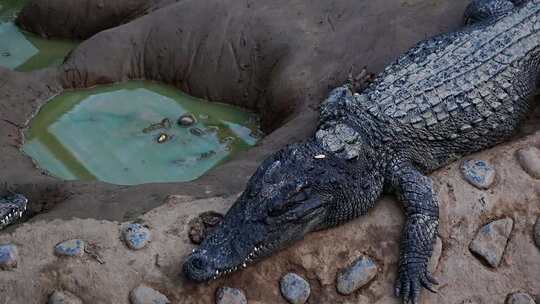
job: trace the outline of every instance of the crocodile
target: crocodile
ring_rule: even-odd
[[[208,281],[246,267],[303,238],[306,233],[337,226],[367,213],[384,193],[394,193],[407,215],[401,238],[395,293],[405,303],[418,303],[423,288],[436,292],[437,280],[427,271],[427,263],[432,254],[439,223],[439,208],[432,181],[427,174],[469,154],[491,147],[508,139],[513,135],[531,106],[531,100],[540,81],[540,0],[473,0],[465,11],[465,26],[455,32],[443,34],[420,42],[383,71],[363,91],[356,91],[350,83],[335,88],[321,104],[319,125],[313,136],[303,142],[291,144],[265,159],[248,182],[244,191],[226,214],[222,222],[184,261],[183,272],[187,278],[196,282]]]
[[[16,222],[23,217],[24,213],[27,210],[28,200],[25,196],[21,194],[14,193],[7,196],[0,198],[0,230]]]

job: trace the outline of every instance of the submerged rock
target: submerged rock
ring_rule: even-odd
[[[17,249],[15,245],[11,244],[7,244],[5,245],[0,245],[0,270],[8,270],[13,269],[17,267],[17,257],[18,259]]]
[[[305,279],[298,275],[294,273],[289,273],[282,277],[280,284],[280,289],[283,296],[289,303],[294,304],[305,304],[311,293],[310,285]]]
[[[178,124],[183,127],[189,127],[197,123],[197,119],[196,118],[193,114],[189,113],[184,113],[186,114],[182,114],[178,119]]]
[[[469,183],[479,189],[488,189],[493,183],[495,179],[495,171],[491,165],[487,162],[483,160],[465,160],[462,165],[461,169],[464,177]]]
[[[518,150],[516,154],[517,159],[523,170],[527,172],[530,176],[536,179],[540,179],[540,149],[533,146]]]
[[[131,304],[167,304],[171,303],[167,297],[161,293],[145,285],[140,285],[131,291],[129,296]]]
[[[484,260],[490,266],[494,268],[498,267],[500,263],[504,253],[508,239],[513,228],[513,221],[510,217],[494,221],[482,227],[479,231],[475,238],[470,244],[469,249]]]
[[[140,224],[127,224],[122,230],[122,236],[126,244],[130,249],[137,250],[144,248],[147,245],[151,238],[150,230],[146,227]]]
[[[506,304],[537,304],[534,300],[529,294],[525,293],[515,293],[511,294],[507,297]]]
[[[85,242],[83,240],[79,239],[72,239],[60,243],[56,245],[54,250],[56,255],[61,256],[70,256],[72,257],[79,256],[79,257],[84,255]]]
[[[76,296],[69,292],[65,291],[57,291],[59,290],[55,291],[50,295],[47,303],[50,304],[83,304],[82,300]]]
[[[370,258],[365,256],[362,256],[359,258],[348,267],[339,272],[336,279],[336,286],[339,293],[344,295],[348,295],[370,282],[376,275],[378,270],[376,265]]]
[[[248,304],[247,299],[243,292],[239,289],[227,287],[222,287],[217,290],[216,295],[216,304]]]

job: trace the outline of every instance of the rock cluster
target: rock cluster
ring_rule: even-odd
[[[337,276],[337,289],[340,294],[347,295],[351,294],[358,289],[367,284],[373,279],[374,279],[378,271],[376,263],[370,258],[365,256],[361,256],[347,268],[339,272]]]
[[[131,291],[129,298],[132,304],[167,304],[171,303],[167,297],[154,289],[149,287],[145,285],[140,285]]]
[[[310,295],[311,291],[310,285],[305,279],[298,275],[294,273],[288,273],[281,278],[280,285],[280,289],[283,296],[289,303],[294,304],[302,304],[306,303]]]
[[[482,160],[465,160],[462,165],[462,172],[465,179],[472,185],[479,189],[488,189],[493,183],[495,179],[495,171],[493,168],[493,166],[486,161]]]
[[[50,295],[47,303],[50,304],[83,304],[83,301],[79,298],[71,293],[66,291],[62,291],[56,290]]]
[[[239,289],[227,287],[222,287],[217,290],[216,295],[216,304],[248,304],[247,299],[243,292]]]
[[[475,238],[471,243],[469,249],[480,257],[490,266],[494,268],[498,267],[501,261],[511,232],[513,228],[513,221],[510,217],[494,221],[482,227],[479,231]]]
[[[536,179],[540,179],[540,149],[533,146],[518,150],[516,154],[519,163],[525,172],[526,172],[532,177]]]
[[[18,259],[17,249],[15,245],[11,244],[6,244],[8,245],[0,245],[0,270],[8,270],[13,269],[17,267],[17,257]]]
[[[83,240],[77,239],[72,239],[60,243],[56,245],[54,250],[56,255],[61,256],[69,256],[74,257],[79,256],[79,257],[84,255],[85,249],[85,243]]]
[[[133,223],[125,226],[122,230],[122,237],[126,244],[130,249],[137,250],[144,248],[151,240],[151,235],[150,230],[146,227],[140,224]]]
[[[506,304],[537,304],[534,300],[529,294],[525,293],[514,293],[509,295],[506,301]]]

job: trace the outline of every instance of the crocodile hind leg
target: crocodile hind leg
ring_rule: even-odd
[[[511,11],[514,7],[520,5],[528,0],[473,0],[468,6],[465,11],[464,18],[465,16],[465,25],[473,24],[489,20],[505,14]]]
[[[433,192],[431,179],[421,173],[409,164],[402,164],[393,166],[390,181],[391,187],[396,193],[399,199],[403,203],[406,214],[406,222],[402,234],[400,245],[399,272],[396,282],[395,295],[403,298],[403,303],[418,303],[421,289],[424,287],[431,291],[435,292],[433,287],[437,282],[427,270],[428,261],[432,254],[434,242],[438,228],[438,204]]]

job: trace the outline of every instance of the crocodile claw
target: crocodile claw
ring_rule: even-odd
[[[407,303],[417,304],[419,303],[420,293],[423,287],[434,293],[436,293],[435,285],[439,284],[437,280],[430,274],[425,263],[413,263],[409,264],[405,264],[401,266],[395,288],[395,293],[396,297],[401,297],[403,300],[403,304],[409,304]]]

